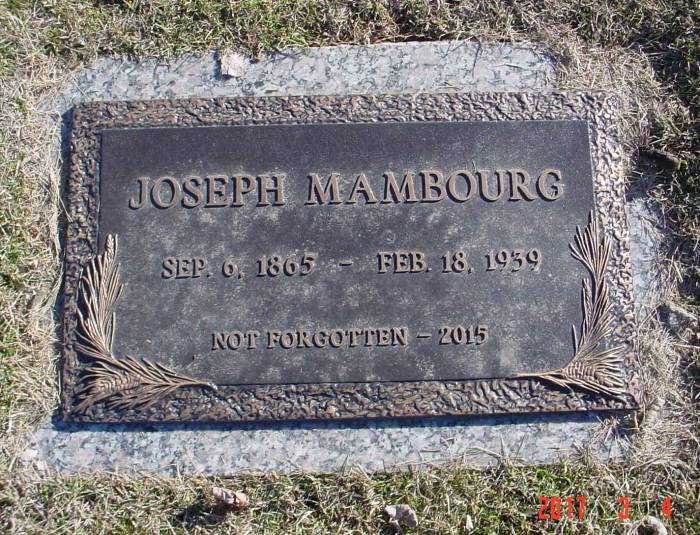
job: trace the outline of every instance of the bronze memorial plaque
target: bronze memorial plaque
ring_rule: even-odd
[[[634,366],[631,279],[623,177],[614,101],[606,95],[574,94],[435,95],[202,99],[87,103],[74,109],[66,203],[68,209],[64,298],[63,417],[75,421],[243,421],[360,418],[623,409],[635,408],[639,381]]]

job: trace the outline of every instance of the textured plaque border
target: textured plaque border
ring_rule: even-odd
[[[625,211],[624,163],[615,98],[609,95],[584,93],[480,93],[472,94],[447,94],[293,97],[252,97],[83,103],[74,108],[67,192],[67,217],[63,319],[62,416],[67,420],[87,422],[244,421],[334,419],[636,409],[641,389],[633,344],[634,322],[628,228]],[[584,120],[589,124],[595,195],[595,222],[611,247],[604,275],[612,318],[605,347],[620,348],[621,384],[617,394],[593,391],[563,377],[560,372],[577,372],[574,366],[532,376],[484,380],[258,385],[220,385],[216,388],[174,374],[146,361],[119,361],[127,371],[142,367],[158,381],[175,381],[178,387],[161,390],[146,403],[113,403],[108,396],[86,403],[86,377],[101,377],[95,361],[80,343],[84,288],[81,280],[108,251],[98,245],[99,179],[102,130],[116,128],[275,124],[353,123],[433,121]],[[129,399],[138,401],[138,392]]]

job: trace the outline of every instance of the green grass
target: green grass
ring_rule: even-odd
[[[474,533],[627,533],[632,525],[616,518],[622,494],[631,498],[632,521],[647,513],[662,518],[673,534],[700,533],[699,461],[697,403],[698,351],[681,351],[672,374],[678,385],[663,400],[667,427],[649,427],[650,411],[642,413],[637,431],[640,452],[653,433],[672,435],[651,437],[662,446],[619,465],[592,465],[584,460],[546,467],[499,466],[481,472],[460,467],[380,474],[249,476],[227,480],[151,478],[106,475],[69,478],[43,475],[24,468],[15,456],[34,422],[46,416],[56,386],[53,372],[38,350],[48,345],[46,331],[37,328],[32,311],[37,302],[49,302],[60,275],[52,243],[56,217],[46,169],[33,149],[49,142],[33,115],[37,100],[62,74],[102,55],[157,56],[166,60],[182,53],[226,48],[254,55],[285,47],[395,41],[473,38],[514,42],[543,42],[565,67],[600,52],[624,59],[636,54],[649,60],[652,79],[633,78],[629,86],[642,110],[636,148],[668,152],[681,162],[678,170],[659,162],[659,180],[651,195],[666,214],[670,235],[669,247],[684,282],[677,285],[677,301],[698,305],[700,253],[700,5],[697,0],[578,1],[552,0],[445,2],[240,0],[25,1],[10,0],[0,4],[0,364],[0,530],[16,533],[178,533],[207,531],[245,533],[388,533],[385,505],[407,502],[419,516],[418,533],[465,533],[468,514],[476,526]],[[587,507],[583,523],[543,525],[536,520],[540,496],[586,496]],[[238,513],[223,513],[214,502],[211,491],[214,484],[247,492],[252,506]],[[661,513],[661,500],[668,495],[673,499],[673,517],[667,520]],[[585,86],[585,75],[575,80],[559,80],[565,87]],[[597,63],[596,74],[608,67]]]
[[[658,486],[634,495],[627,489],[618,487],[607,471],[581,465],[561,464],[544,468],[499,467],[480,472],[458,468],[411,473],[367,475],[357,472],[340,475],[249,476],[228,480],[190,479],[186,481],[130,478],[110,476],[62,479],[10,484],[0,491],[0,503],[11,507],[15,525],[38,526],[53,533],[67,532],[79,522],[81,532],[98,532],[102,529],[111,533],[198,532],[214,528],[216,532],[246,533],[389,533],[384,507],[388,504],[407,503],[416,511],[420,522],[416,532],[434,534],[464,533],[468,514],[479,533],[531,533],[554,532],[557,526],[574,533],[621,533],[646,514],[662,518],[672,533],[696,533],[700,526],[697,491],[679,497],[673,489]],[[549,522],[538,519],[541,496],[586,497],[582,521],[576,508],[573,521]],[[250,507],[237,513],[228,513],[217,506],[212,496],[213,484],[242,490],[250,496]],[[617,500],[623,496],[630,497],[630,519],[626,521],[617,518],[622,509]],[[670,519],[664,516],[661,509],[663,498],[670,496],[673,510]],[[632,480],[637,474],[625,473],[626,480]]]
[[[0,414],[7,416],[10,412],[12,408],[12,393],[14,384],[13,377],[13,372],[12,361],[14,354],[12,347],[13,341],[10,333],[6,333],[0,341]],[[8,328],[0,319],[0,332],[5,332]]]

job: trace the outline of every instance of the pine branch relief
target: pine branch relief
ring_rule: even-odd
[[[593,211],[589,211],[588,226],[582,231],[578,226],[574,241],[570,246],[572,256],[583,264],[588,272],[590,279],[583,279],[581,296],[583,317],[579,333],[573,325],[574,354],[572,360],[563,368],[549,372],[538,374],[518,374],[518,377],[546,380],[564,388],[579,388],[593,393],[614,396],[622,395],[625,391],[625,384],[622,376],[623,358],[623,348],[618,346],[607,349],[600,348],[605,339],[612,331],[613,318],[605,274],[611,251],[611,246],[606,236],[600,233]]]
[[[97,403],[106,402],[109,408],[126,409],[145,409],[183,387],[202,387],[216,389],[212,384],[181,375],[159,364],[143,359],[138,360],[130,356],[116,358],[112,351],[116,320],[114,310],[123,288],[119,281],[119,264],[115,261],[118,247],[116,235],[108,235],[105,241],[105,251],[95,256],[82,274],[80,286],[80,296],[82,308],[78,310],[78,338],[75,349],[92,360],[91,364],[85,369],[76,392],[80,401],[76,408],[77,412],[84,412]]]

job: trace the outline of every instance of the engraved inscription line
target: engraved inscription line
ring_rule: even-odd
[[[564,185],[561,169],[546,168],[533,176],[525,169],[514,168],[496,170],[478,169],[473,172],[463,169],[447,172],[436,169],[405,172],[400,184],[393,171],[386,171],[379,177],[370,177],[365,173],[358,173],[354,179],[342,177],[337,171],[326,174],[313,172],[307,173],[308,191],[304,205],[436,203],[445,200],[462,203],[478,198],[490,203],[500,200],[517,201],[555,201],[563,195]],[[255,207],[280,206],[287,204],[285,188],[287,173],[271,172],[258,175],[218,175],[174,177],[166,176],[153,178],[145,176],[136,178],[136,192],[128,200],[129,209],[138,210],[149,206],[163,210],[179,206],[186,209],[205,208],[242,207],[251,199]]]

